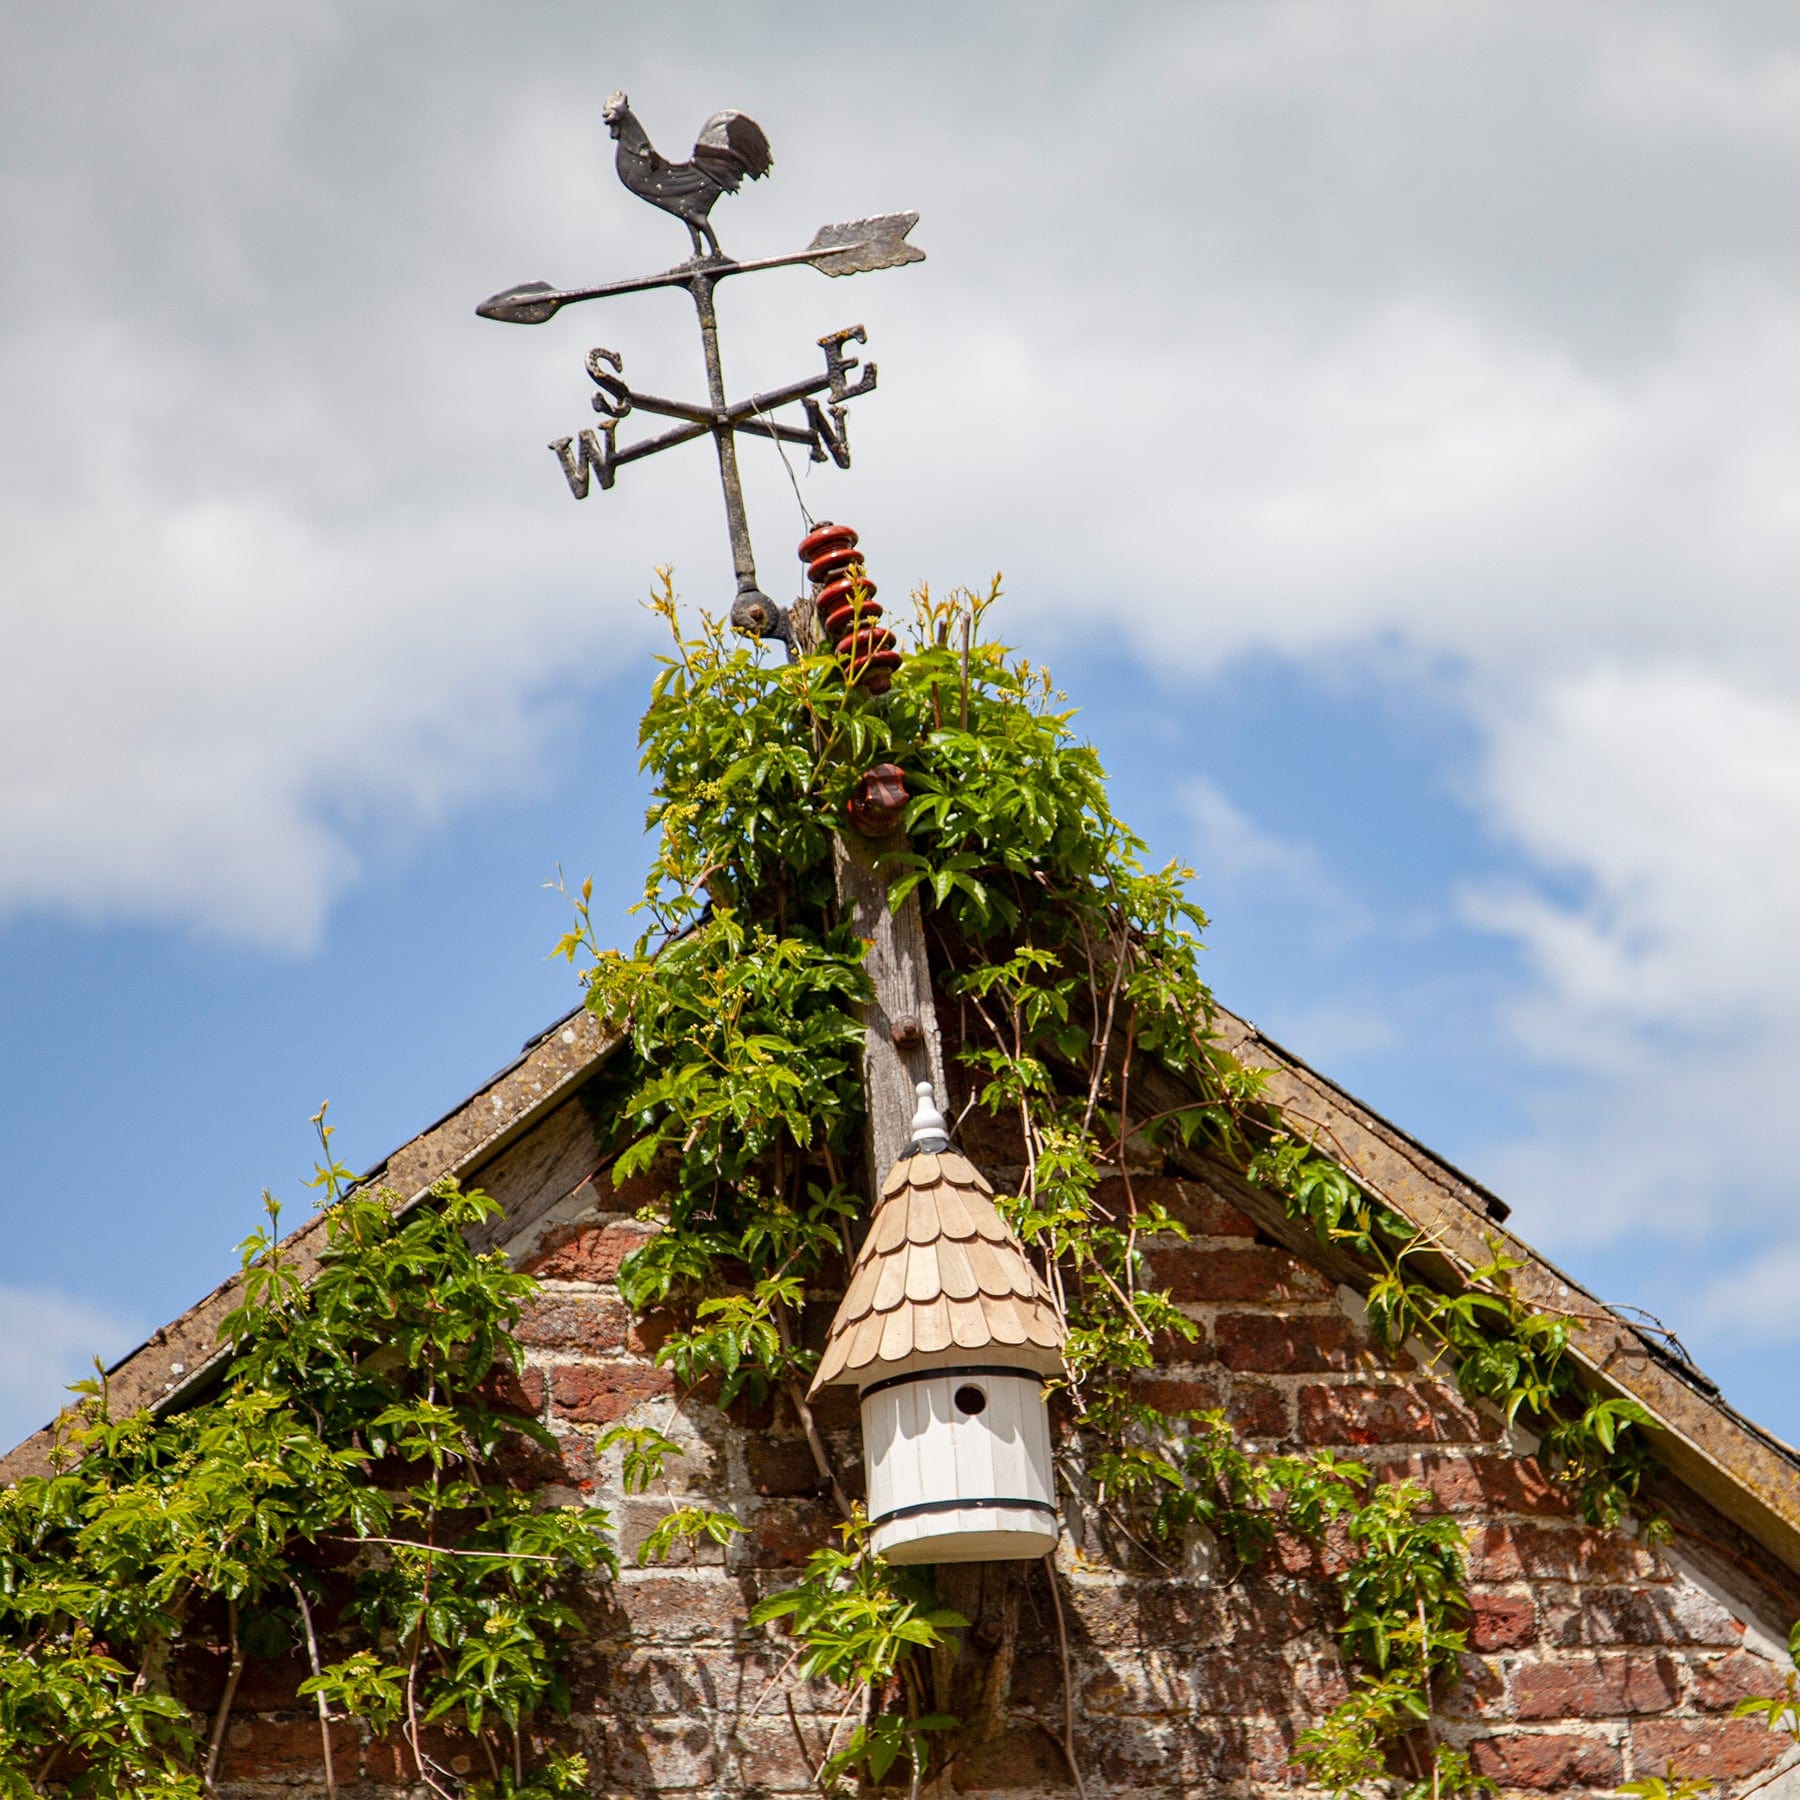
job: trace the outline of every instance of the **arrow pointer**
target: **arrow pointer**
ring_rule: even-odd
[[[492,296],[475,308],[478,316],[516,324],[543,324],[566,304],[671,286],[690,286],[698,279],[712,284],[731,275],[805,263],[834,278],[924,260],[924,252],[904,240],[919,218],[915,211],[880,216],[821,227],[805,251],[743,262],[719,258],[696,258],[659,274],[571,290],[557,289],[542,281],[522,284]]]

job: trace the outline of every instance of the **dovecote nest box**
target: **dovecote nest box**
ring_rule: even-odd
[[[994,1205],[991,1186],[966,1159],[952,1150],[929,1084],[920,1083],[912,1146],[887,1176],[812,1387],[854,1383],[859,1391],[873,1548],[896,1564],[1037,1558],[1054,1548],[1058,1536],[1044,1379],[1062,1373],[1065,1326],[1055,1300]]]

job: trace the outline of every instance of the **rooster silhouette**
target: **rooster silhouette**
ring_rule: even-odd
[[[758,180],[772,169],[771,151],[762,129],[746,115],[729,110],[716,113],[704,124],[689,161],[672,163],[656,151],[623,92],[614,92],[604,101],[603,116],[611,136],[618,142],[616,168],[624,187],[651,204],[682,219],[690,231],[696,256],[722,254],[707,215],[721,194],[737,192],[745,176]]]

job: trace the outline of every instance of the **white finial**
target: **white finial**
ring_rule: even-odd
[[[911,1125],[912,1139],[916,1147],[923,1150],[947,1149],[949,1142],[948,1124],[936,1105],[933,1086],[929,1081],[921,1081],[915,1085],[918,1103]]]

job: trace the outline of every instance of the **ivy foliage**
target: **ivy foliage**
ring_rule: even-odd
[[[277,1237],[279,1205],[265,1195],[268,1222],[242,1246],[243,1296],[221,1329],[231,1354],[216,1394],[178,1413],[115,1415],[102,1378],[81,1384],[85,1399],[65,1428],[55,1474],[24,1479],[0,1492],[0,1795],[199,1796],[211,1789],[244,1662],[303,1649],[314,1671],[303,1687],[322,1723],[354,1718],[402,1738],[420,1783],[443,1794],[450,1780],[425,1748],[428,1723],[457,1727],[488,1754],[490,1795],[543,1796],[580,1790],[580,1759],[556,1758],[527,1776],[523,1732],[532,1717],[568,1708],[559,1656],[575,1625],[571,1578],[613,1566],[602,1510],[543,1507],[507,1483],[498,1458],[510,1436],[542,1430],[495,1405],[496,1382],[519,1363],[514,1329],[533,1281],[469,1247],[466,1232],[498,1210],[487,1196],[446,1183],[406,1213],[393,1193],[347,1188],[321,1112],[319,1185],[327,1199],[322,1256],[310,1279]],[[326,1567],[350,1571],[354,1591],[341,1620],[358,1648],[323,1657],[314,1615]],[[224,1669],[224,1696],[212,1719],[195,1716],[174,1693],[173,1665],[201,1657]]]
[[[597,941],[585,886],[560,951],[582,969],[590,1006],[633,1044],[620,1104],[633,1132],[620,1167],[664,1166],[670,1195],[645,1210],[663,1228],[620,1271],[634,1305],[673,1304],[687,1321],[658,1354],[684,1383],[715,1376],[725,1397],[786,1392],[811,1435],[801,1314],[807,1293],[842,1265],[853,1198],[842,1175],[859,1120],[861,952],[837,912],[832,845],[860,773],[879,761],[906,773],[908,849],[888,856],[893,904],[918,894],[939,979],[958,1011],[970,1103],[1015,1131],[1024,1167],[1004,1205],[1067,1317],[1068,1500],[1122,1551],[1203,1529],[1249,1569],[1281,1534],[1345,1543],[1340,1637],[1357,1677],[1350,1698],[1305,1736],[1299,1758],[1317,1781],[1346,1794],[1376,1779],[1431,1716],[1434,1691],[1455,1677],[1464,1603],[1461,1534],[1413,1484],[1375,1485],[1357,1463],[1249,1455],[1216,1415],[1170,1419],[1137,1397],[1158,1338],[1192,1336],[1195,1327],[1151,1277],[1146,1245],[1183,1227],[1131,1184],[1132,1157],[1154,1147],[1204,1146],[1282,1197],[1289,1213],[1367,1269],[1373,1330],[1390,1347],[1421,1336],[1447,1357],[1464,1392],[1541,1433],[1546,1464],[1575,1487],[1590,1518],[1615,1524],[1633,1508],[1646,1466],[1638,1408],[1584,1394],[1567,1355],[1576,1326],[1520,1304],[1502,1251],[1447,1292],[1421,1274],[1423,1239],[1348,1163],[1290,1128],[1216,1034],[1187,867],[1150,864],[1144,843],[1112,812],[1102,767],[1047,672],[982,635],[997,593],[918,594],[915,644],[879,700],[849,687],[829,654],[776,663],[711,621],[684,632],[666,571],[653,603],[672,633],[639,735],[656,837],[635,947],[616,953]],[[902,1755],[923,1776],[939,1722],[909,1670],[904,1631],[859,1661],[839,1653],[882,1618],[935,1637],[944,1630],[868,1552],[852,1518],[849,1546],[819,1552],[799,1585],[758,1612],[795,1632],[794,1663],[870,1702],[846,1748],[829,1745],[819,1778],[882,1777]],[[1413,1771],[1438,1798],[1483,1787],[1458,1750],[1430,1742],[1430,1766]],[[1183,1098],[1147,1104],[1144,1088],[1174,1075]],[[668,1443],[626,1451],[660,1469]]]
[[[630,1043],[611,1073],[619,1177],[657,1169],[656,1231],[619,1272],[632,1306],[672,1313],[657,1356],[687,1387],[710,1380],[722,1402],[786,1395],[846,1516],[842,1544],[820,1546],[795,1587],[764,1599],[753,1619],[792,1633],[787,1676],[832,1684],[846,1699],[816,1774],[823,1792],[909,1766],[915,1786],[956,1754],[957,1723],[934,1708],[920,1653],[950,1652],[964,1621],[872,1552],[808,1412],[804,1306],[842,1271],[861,1118],[862,952],[837,912],[832,848],[858,777],[877,760],[904,767],[910,850],[892,860],[894,902],[918,894],[940,980],[958,1011],[969,1102],[1014,1131],[1022,1166],[1004,1205],[1067,1317],[1065,1497],[1091,1552],[1133,1558],[1202,1532],[1241,1573],[1258,1570],[1283,1539],[1332,1548],[1350,1696],[1303,1736],[1297,1757],[1315,1781],[1348,1795],[1406,1769],[1435,1800],[1486,1786],[1432,1730],[1434,1695],[1455,1678],[1464,1606],[1461,1534],[1413,1483],[1379,1484],[1355,1461],[1252,1454],[1216,1413],[1170,1418],[1138,1397],[1157,1342],[1195,1329],[1153,1277],[1147,1247],[1183,1227],[1131,1181],[1147,1150],[1203,1146],[1281,1196],[1290,1214],[1366,1270],[1373,1329],[1389,1345],[1422,1337],[1452,1360],[1462,1390],[1540,1432],[1547,1461],[1602,1523],[1631,1510],[1645,1469],[1637,1410],[1584,1395],[1568,1360],[1574,1325],[1521,1305],[1503,1252],[1448,1289],[1424,1278],[1424,1241],[1340,1155],[1292,1130],[1216,1035],[1186,866],[1151,866],[1143,843],[1112,813],[1102,768],[1046,672],[981,634],[996,594],[919,595],[916,645],[879,701],[849,687],[829,655],[776,664],[710,622],[684,635],[667,577],[655,602],[673,637],[641,726],[656,842],[629,951],[600,945],[583,885],[560,952],[581,968],[589,1005]],[[390,1196],[345,1190],[321,1116],[327,1250],[309,1282],[267,1228],[245,1244],[245,1300],[226,1326],[234,1355],[214,1396],[175,1416],[116,1418],[94,1383],[59,1472],[0,1495],[0,1794],[199,1795],[211,1784],[243,1661],[304,1643],[322,1728],[345,1716],[402,1736],[423,1785],[453,1792],[422,1732],[434,1720],[467,1731],[489,1762],[477,1792],[526,1797],[579,1791],[579,1758],[525,1768],[526,1725],[566,1704],[558,1653],[574,1626],[572,1578],[612,1567],[599,1510],[543,1510],[507,1486],[499,1458],[509,1433],[533,1429],[492,1402],[530,1282],[465,1240],[493,1203],[449,1186],[403,1216]],[[312,1619],[318,1552],[330,1548],[355,1574],[347,1653],[322,1657]],[[646,1562],[728,1542],[742,1527],[726,1513],[676,1506],[639,1549]],[[661,1428],[630,1420],[607,1432],[629,1489],[646,1489],[680,1448]],[[168,1669],[198,1643],[226,1658],[225,1698],[210,1720],[175,1699]]]

